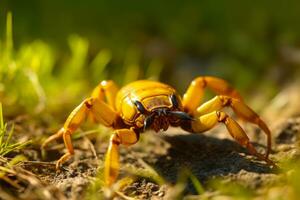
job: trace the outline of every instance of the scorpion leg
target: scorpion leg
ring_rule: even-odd
[[[260,159],[265,161],[266,163],[275,167],[276,167],[275,163],[263,155],[257,152],[253,145],[251,144],[249,139],[245,132],[244,131],[236,121],[231,118],[225,113],[221,111],[214,111],[212,112],[204,115],[197,118],[196,119],[196,120],[192,122],[191,127],[192,131],[195,132],[203,132],[212,128],[218,123],[224,123],[226,127],[231,136],[242,146],[248,149],[249,152],[253,155]]]
[[[103,101],[106,96],[107,104],[113,108],[115,108],[115,98],[118,91],[118,88],[114,82],[110,80],[108,81],[103,80],[95,89],[94,89],[91,95],[91,97],[100,101]],[[51,142],[63,136],[64,130],[64,128],[62,128],[55,134],[54,134],[46,139],[43,143],[41,147],[42,150]],[[96,120],[91,112],[90,115],[89,113],[90,117],[96,121]],[[75,110],[72,112],[75,112],[76,108]],[[72,115],[71,113],[70,117]]]
[[[116,84],[111,80],[107,80],[109,81],[104,80],[94,89],[91,96],[95,98],[98,98],[99,100],[103,100],[105,95],[106,99],[106,100],[109,106],[110,105],[114,110],[115,108],[115,100],[118,90],[119,90]]]
[[[266,152],[265,157],[268,158],[271,148],[271,133],[268,127],[263,120],[259,117],[257,113],[256,113],[242,101],[238,99],[227,96],[223,96],[221,95],[215,97],[209,101],[203,104],[197,108],[196,116],[201,116],[210,112],[222,109],[224,107],[230,106],[233,110],[237,115],[237,116],[246,121],[250,122],[259,126],[267,136],[267,148]]]
[[[63,137],[64,143],[68,151],[68,152],[63,155],[57,162],[56,165],[56,169],[59,169],[61,165],[62,164],[70,158],[74,153],[73,144],[72,146],[71,136],[72,132],[68,131],[64,131],[63,133]]]
[[[230,96],[235,98],[242,99],[242,98],[238,92],[233,88],[224,80],[219,78],[207,76],[202,76],[204,77],[199,77],[193,80],[187,90],[183,97],[183,105],[185,109],[189,114],[193,114],[198,106],[199,106],[204,94],[204,89],[207,87],[214,91],[217,94]]]
[[[54,140],[55,140],[62,137],[62,136],[64,132],[64,128],[61,128],[58,132],[52,135],[45,140],[41,146],[41,149],[45,149],[48,144]]]
[[[48,143],[57,138],[63,136],[64,142],[68,150],[68,152],[61,157],[57,162],[56,168],[59,169],[60,165],[64,163],[74,152],[73,147],[71,141],[71,135],[83,122],[90,113],[96,121],[108,127],[112,127],[117,119],[117,113],[108,105],[104,102],[94,98],[89,98],[84,100],[81,104],[74,109],[68,117],[62,129],[57,133],[50,137],[43,143],[42,148],[44,148]]]
[[[139,137],[138,133],[137,133],[132,129],[120,129],[115,131],[115,133],[111,136],[109,145],[107,153],[106,152],[105,163],[104,176],[106,185],[110,186],[114,183],[119,173],[120,166],[119,161],[119,155],[118,148],[120,144],[129,145],[135,144],[138,141]]]

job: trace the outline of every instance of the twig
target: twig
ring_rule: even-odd
[[[55,166],[56,164],[52,162],[48,162],[38,161],[24,161],[23,160],[22,165],[32,164],[41,165],[51,165]]]
[[[87,141],[94,156],[97,162],[98,158],[98,157],[94,146],[90,140],[85,136],[84,135],[84,140],[86,140]]]

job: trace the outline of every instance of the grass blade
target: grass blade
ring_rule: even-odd
[[[12,51],[13,47],[13,38],[12,23],[12,13],[10,12],[7,13],[6,28],[6,49],[9,54]]]
[[[14,128],[14,124],[12,124],[12,126],[9,132],[8,137],[5,142],[4,147],[5,148],[8,146],[9,142],[11,139],[13,132]]]
[[[3,115],[2,108],[2,104],[0,101],[0,146],[2,149],[2,143],[5,131],[4,130],[4,124]]]
[[[11,130],[7,131],[7,123],[4,123],[3,117],[3,113],[1,101],[0,103],[0,156],[3,156],[7,154],[12,151],[24,148],[27,145],[31,142],[30,140],[25,142],[19,142],[11,144],[10,143],[12,136],[14,132],[14,124],[12,124]],[[5,139],[4,139],[6,136],[7,134],[7,138]]]
[[[189,177],[192,182],[194,187],[199,195],[205,193],[205,190],[200,182],[196,176],[191,173],[190,172]]]
[[[2,104],[0,101],[0,126],[1,132],[4,128],[4,124],[3,117]]]

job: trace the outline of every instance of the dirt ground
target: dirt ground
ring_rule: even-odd
[[[248,154],[246,150],[233,141],[223,126],[219,125],[218,127],[203,134],[190,134],[178,129],[171,129],[163,133],[148,132],[142,135],[139,143],[130,147],[121,147],[120,150],[122,167],[119,179],[132,175],[127,169],[132,168],[136,170],[150,168],[160,175],[161,183],[157,183],[157,178],[145,177],[141,176],[135,179],[128,185],[119,186],[119,194],[111,195],[112,199],[199,199],[200,197],[210,199],[222,199],[223,195],[209,184],[211,180],[220,179],[225,183],[235,182],[255,192],[258,199],[260,192],[265,188],[277,184],[282,179],[282,174],[277,170],[271,168],[263,162]],[[61,141],[55,142],[47,149],[47,159],[42,159],[39,144],[43,134],[50,134],[51,130],[46,129],[47,124],[39,123],[35,124],[25,116],[13,120],[16,125],[15,135],[25,134],[29,135],[27,139],[34,139],[33,144],[20,151],[28,160],[20,162],[11,168],[6,174],[10,181],[4,179],[0,180],[0,199],[72,199],[76,200],[88,198],[87,190],[95,179],[102,166],[107,145],[107,139],[100,140],[87,136],[74,140],[75,156],[64,165],[63,169],[59,173],[55,169],[55,162],[64,152],[64,146]],[[277,163],[283,159],[292,160],[300,158],[300,152],[298,148],[298,143],[300,135],[300,107],[298,102],[300,95],[295,93],[299,88],[294,85],[290,85],[281,93],[261,112],[264,120],[270,125],[273,135],[273,150],[270,158]],[[257,149],[262,153],[264,153],[266,141],[264,136],[257,127],[242,123],[247,133],[254,143]],[[187,168],[200,182],[204,188],[203,194],[199,195],[194,185],[190,180],[182,188],[178,182],[181,172]],[[0,158],[0,166],[6,166],[15,154],[9,154],[9,158]],[[283,102],[282,96],[291,95],[287,101]],[[103,194],[102,188],[97,193]]]

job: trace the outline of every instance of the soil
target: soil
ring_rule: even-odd
[[[213,199],[221,199],[222,194],[210,184],[214,180],[220,180],[224,183],[237,183],[243,187],[256,192],[259,198],[259,191],[267,187],[276,185],[282,177],[282,173],[247,153],[247,150],[238,145],[230,136],[221,124],[214,129],[203,134],[190,134],[179,129],[171,128],[166,132],[160,133],[148,132],[142,135],[139,143],[130,147],[121,147],[120,150],[122,167],[119,179],[124,180],[128,177],[133,177],[133,172],[127,169],[154,171],[159,174],[159,179],[152,176],[140,176],[133,178],[126,184],[118,185],[118,192],[108,196],[100,186],[96,191],[100,196],[96,199],[104,198],[109,199],[196,199],[202,197]],[[105,137],[86,136],[74,140],[75,156],[64,165],[61,171],[55,171],[55,162],[65,151],[62,141],[55,142],[48,147],[46,160],[41,158],[40,147],[41,139],[50,134],[54,131],[46,128],[47,123],[33,121],[27,117],[18,117],[13,120],[16,126],[15,137],[25,140],[34,139],[32,144],[19,152],[12,153],[5,158],[0,156],[0,166],[6,166],[14,156],[21,153],[28,159],[13,166],[6,174],[7,179],[0,179],[0,199],[81,199],[88,198],[91,186],[95,181],[102,169],[104,157],[107,147],[107,138]],[[273,151],[270,156],[272,160],[279,163],[283,160],[295,160],[300,158],[300,152],[298,148],[300,135],[300,107],[294,104],[299,102],[288,101],[286,106],[278,106],[278,102],[281,92],[263,112],[262,118],[270,125],[273,135]],[[260,130],[254,126],[241,122],[243,126],[259,152],[264,153],[266,140]],[[179,187],[185,170],[195,176],[203,186],[204,191],[200,196],[191,180],[183,181],[183,187]],[[293,112],[285,113],[287,107],[294,107]]]

